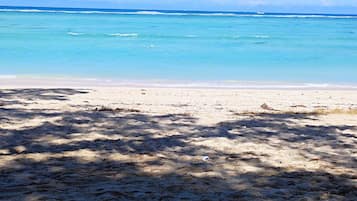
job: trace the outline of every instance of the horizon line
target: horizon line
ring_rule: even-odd
[[[258,14],[262,13],[262,15],[268,15],[279,14],[286,15],[290,14],[299,15],[325,15],[346,16],[357,16],[357,14],[353,14],[343,13],[345,14],[338,13],[334,13],[312,12],[311,13],[305,12],[266,12],[263,10],[252,11],[222,10],[207,10],[185,9],[181,9],[177,10],[171,9],[151,9],[129,8],[106,8],[84,7],[58,7],[36,6],[16,6],[0,5],[0,8],[27,8],[40,9],[38,8],[46,9],[50,8],[51,9],[82,9],[93,10],[97,9],[111,11],[109,10],[126,11],[166,11],[171,12],[175,11],[182,12],[200,12],[205,13],[203,12],[210,13],[214,12],[227,13],[248,14]]]

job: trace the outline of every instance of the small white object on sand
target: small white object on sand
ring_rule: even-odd
[[[203,156],[202,159],[204,161],[208,161],[210,159],[209,156]]]

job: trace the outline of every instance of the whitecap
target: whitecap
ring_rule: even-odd
[[[67,32],[67,34],[72,36],[76,36],[85,35],[83,33],[71,32]]]
[[[259,15],[254,17],[263,17],[280,18],[324,18],[341,19],[348,19],[357,18],[357,16],[333,15],[291,15],[287,14],[285,15],[273,14],[270,14],[266,15]]]
[[[20,10],[16,10],[19,12],[44,12],[42,10],[34,9],[24,9]]]
[[[136,12],[132,12],[136,14],[149,15],[159,15],[166,14],[161,12],[155,11],[138,11]]]
[[[239,16],[238,14],[230,13],[201,13],[195,14],[197,13],[192,13],[192,15],[207,16]]]
[[[268,35],[256,35],[253,37],[263,39],[270,38],[270,36]]]
[[[131,15],[162,15],[185,16],[220,16],[243,17],[278,18],[321,18],[344,19],[357,19],[357,15],[334,15],[312,14],[275,14],[271,13],[267,14],[262,12],[260,12],[249,14],[228,12],[214,13],[190,12],[174,12],[152,11],[144,11],[146,10],[140,11],[111,11],[89,10],[83,10],[79,11],[71,10],[63,10],[29,9],[13,9],[5,8],[0,10],[0,12],[22,12],[33,13],[38,12],[38,13],[42,12],[47,13],[55,13],[78,14],[108,14]]]
[[[140,35],[136,33],[115,33],[113,34],[109,34],[110,36],[121,37],[137,37]]]

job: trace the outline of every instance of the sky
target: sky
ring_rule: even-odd
[[[107,8],[130,9],[179,10],[206,10],[229,11],[246,11],[281,12],[315,13],[329,13],[352,14],[357,14],[357,0],[0,0],[0,6],[26,6],[59,7],[91,8]]]

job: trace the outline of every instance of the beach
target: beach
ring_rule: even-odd
[[[154,200],[174,201],[179,200],[202,201],[311,201],[315,200],[338,201],[357,201],[357,16],[348,2],[319,2],[323,9],[343,9],[339,5],[346,6],[354,13],[342,12],[320,13],[312,7],[316,2],[291,2],[207,1],[203,4],[185,2],[165,1],[166,7],[161,7],[159,1],[152,2],[152,7],[142,7],[151,0],[143,2],[112,0],[104,2],[78,0],[49,2],[17,0],[0,4],[0,201],[81,201]],[[213,5],[211,11],[202,10],[209,2]],[[197,9],[178,10],[190,5]],[[245,12],[239,2],[248,6]],[[136,7],[126,8],[126,3]],[[230,2],[232,6],[223,6]]]
[[[72,87],[60,88],[16,85],[0,88],[0,200],[206,200],[357,200],[357,90],[338,89],[235,89],[152,87]]]

